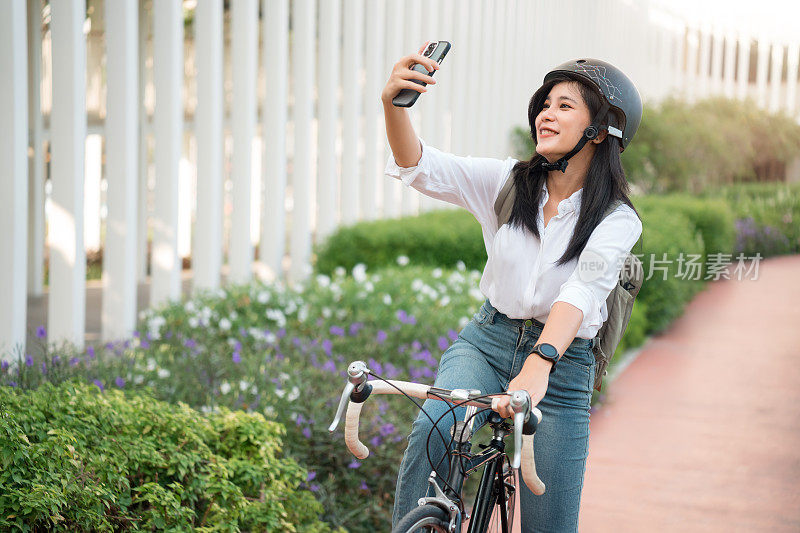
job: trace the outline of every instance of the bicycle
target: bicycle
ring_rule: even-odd
[[[373,394],[401,394],[423,409],[413,398],[442,400],[453,404],[436,422],[430,417],[433,427],[428,436],[428,443],[435,430],[446,444],[447,454],[435,465],[427,453],[432,470],[428,480],[435,496],[419,498],[419,505],[404,516],[393,529],[393,533],[407,533],[419,531],[446,533],[460,533],[466,524],[468,533],[486,533],[490,531],[510,532],[513,524],[517,482],[516,472],[521,468],[522,477],[527,486],[537,495],[545,494],[545,486],[536,473],[533,449],[533,438],[543,413],[531,404],[530,396],[524,391],[495,394],[483,394],[477,390],[456,389],[448,390],[417,383],[385,379],[369,370],[364,361],[354,361],[347,369],[348,381],[342,393],[335,417],[329,428],[331,433],[336,429],[347,406],[344,435],[347,447],[357,459],[366,459],[371,452],[358,438],[360,414],[365,401]],[[479,446],[483,450],[476,454],[471,454],[474,417],[481,412],[494,408],[500,395],[510,395],[514,414],[512,427],[497,412],[492,412],[488,421],[494,435],[488,444]],[[470,514],[465,512],[462,491],[464,481],[483,466],[478,491]],[[442,487],[438,484],[436,469],[446,456],[449,460],[449,473]],[[439,431],[438,424],[445,417],[452,414],[454,420],[449,441]],[[505,451],[505,437],[514,433],[515,453],[510,461]],[[455,409],[461,406],[467,407],[463,421],[456,420]],[[370,375],[376,379],[367,381]]]

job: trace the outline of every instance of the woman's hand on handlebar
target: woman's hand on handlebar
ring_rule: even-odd
[[[552,367],[552,363],[543,359],[536,354],[532,354],[527,360],[520,372],[510,383],[508,389],[509,391],[522,390],[527,391],[531,398],[531,408],[535,407],[545,395],[549,384],[550,371]],[[495,409],[500,415],[506,418],[513,417],[514,413],[509,404],[510,400],[510,396],[501,396]]]
[[[433,77],[416,71],[411,68],[416,64],[420,64],[425,67],[428,71],[438,70],[440,67],[438,63],[430,58],[421,55],[427,45],[431,41],[427,41],[416,54],[411,54],[403,57],[393,66],[392,71],[386,85],[381,94],[381,100],[385,103],[391,103],[392,99],[403,89],[411,89],[422,93],[428,91],[425,87],[409,80],[415,79],[422,81],[428,84],[435,84],[436,82]]]

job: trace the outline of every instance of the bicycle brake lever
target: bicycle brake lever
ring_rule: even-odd
[[[339,423],[348,401],[354,390],[359,391],[367,380],[367,376],[369,370],[363,361],[354,361],[349,365],[347,373],[349,382],[344,388],[337,410],[334,420],[328,429],[331,433],[335,430]]]
[[[515,450],[511,466],[515,469],[519,469],[521,463],[522,445],[522,434],[524,425],[530,415],[530,410],[531,400],[527,391],[521,390],[513,393],[511,398],[510,405],[514,413],[514,436]]]

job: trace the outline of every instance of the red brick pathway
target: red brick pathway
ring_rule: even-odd
[[[800,532],[800,254],[760,261],[758,280],[721,280],[712,283],[689,304],[684,315],[663,334],[650,340],[640,355],[611,386],[605,404],[592,415],[589,453],[581,509],[580,529],[581,533],[610,532]]]

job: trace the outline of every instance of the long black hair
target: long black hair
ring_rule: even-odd
[[[563,255],[555,264],[562,265],[579,256],[595,228],[601,221],[606,211],[614,201],[619,200],[631,207],[639,215],[629,198],[630,188],[620,161],[621,144],[619,138],[607,135],[604,141],[597,145],[584,182],[579,215],[572,237]],[[518,227],[525,227],[539,239],[540,235],[538,220],[539,205],[548,173],[539,166],[546,158],[535,152],[530,160],[517,162],[511,170],[516,192],[509,224]],[[534,145],[536,141],[535,120],[552,88],[560,82],[577,82],[582,97],[589,109],[591,117],[595,117],[601,108],[602,100],[598,90],[576,75],[559,74],[536,91],[529,102],[528,114],[530,129]],[[624,130],[624,118],[611,109],[602,123]]]

